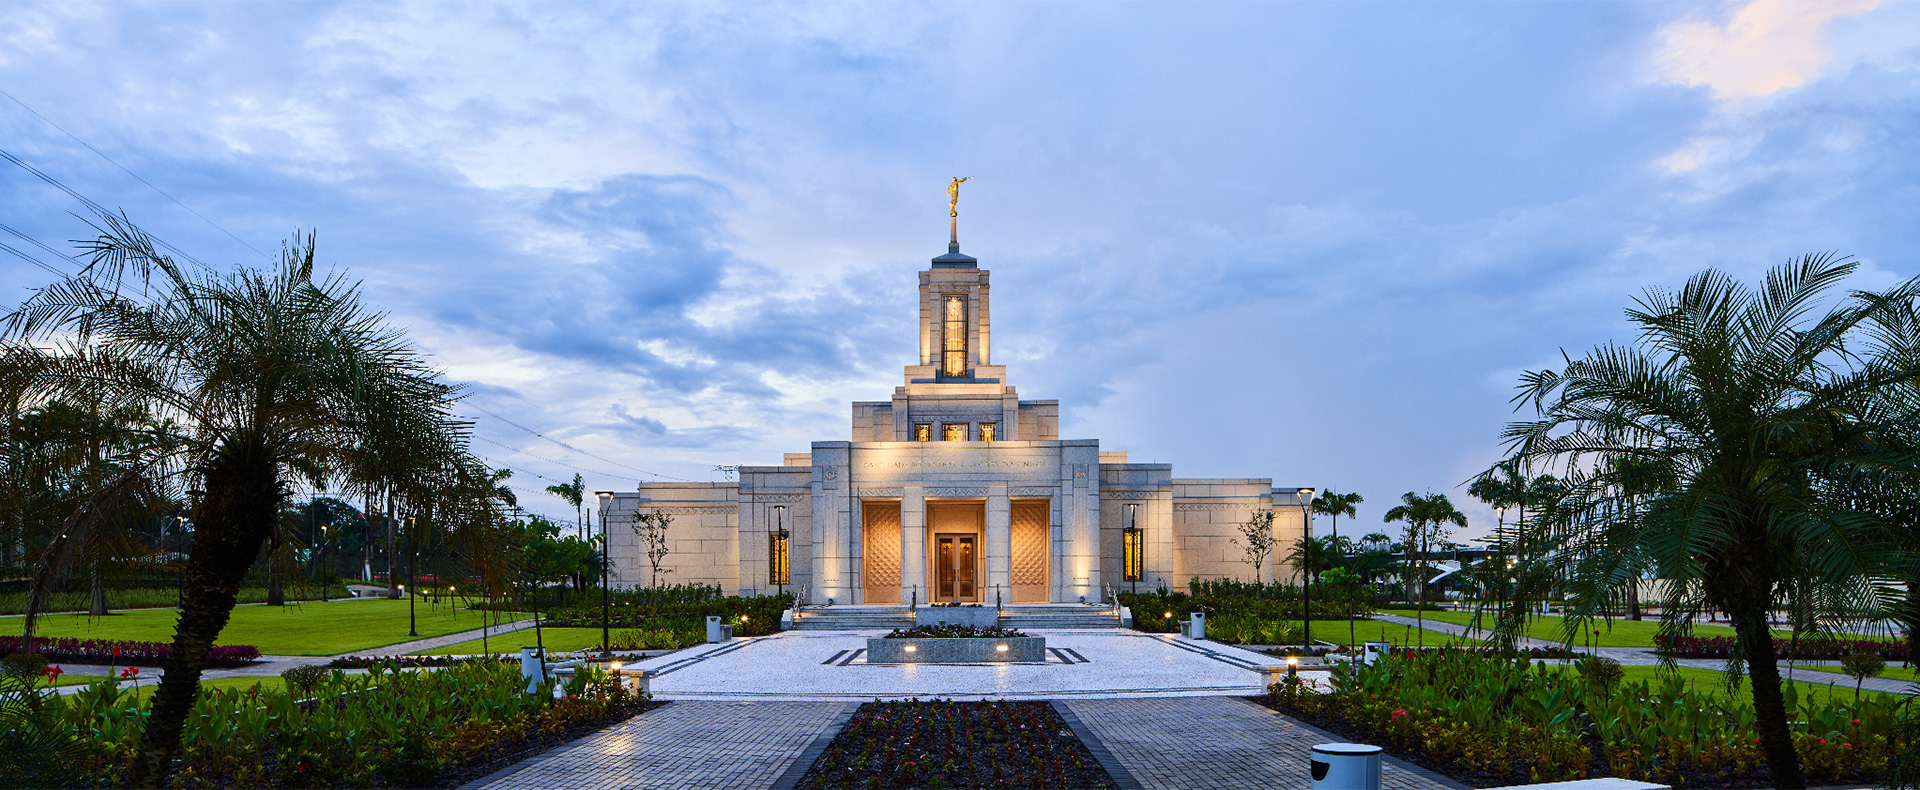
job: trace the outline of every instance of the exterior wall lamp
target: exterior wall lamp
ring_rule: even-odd
[[[1123,580],[1133,584],[1132,592],[1137,593],[1137,583],[1143,578],[1144,562],[1144,539],[1143,530],[1137,525],[1138,503],[1126,503],[1128,518],[1127,525],[1123,530]]]
[[[784,585],[790,584],[790,532],[784,527],[784,517],[787,507],[783,505],[777,505],[772,508],[775,515],[776,527],[768,533],[769,557],[769,583],[775,584],[779,594],[784,594]]]

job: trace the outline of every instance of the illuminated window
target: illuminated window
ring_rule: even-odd
[[[1129,527],[1123,530],[1123,581],[1136,582],[1143,579],[1143,531],[1137,527]]]
[[[769,533],[769,543],[770,549],[769,562],[770,572],[769,583],[779,585],[791,584],[790,577],[789,545],[790,541],[789,535],[784,529]]]
[[[997,437],[996,423],[981,423],[979,427],[980,441],[995,441]]]
[[[968,424],[964,423],[947,423],[942,426],[943,430],[942,441],[964,441],[968,440]]]
[[[950,295],[945,297],[944,306],[944,317],[942,329],[943,345],[943,357],[942,376],[958,377],[966,375],[967,367],[965,300],[963,296]]]
[[[931,441],[932,435],[932,427],[930,423],[918,423],[914,425],[913,440],[922,442]]]

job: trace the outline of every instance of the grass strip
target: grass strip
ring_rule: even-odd
[[[329,656],[481,628],[484,614],[444,603],[415,602],[419,637],[408,636],[409,614],[407,599],[352,599],[325,603],[313,602],[276,607],[263,605],[236,605],[217,645],[253,645],[266,655]],[[55,615],[41,618],[36,625],[36,636],[172,642],[176,617],[176,609],[155,609],[122,612],[95,619],[84,615]],[[0,632],[15,636],[22,632],[24,617],[0,618]],[[522,613],[494,613],[501,622],[530,616]]]

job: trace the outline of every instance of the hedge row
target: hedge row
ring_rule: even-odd
[[[38,637],[0,636],[0,655],[18,653],[37,654],[54,663],[159,667],[172,651],[168,643],[117,640]],[[260,653],[256,647],[248,645],[214,646],[208,653],[206,666],[210,668],[230,668],[244,666],[258,660]]]

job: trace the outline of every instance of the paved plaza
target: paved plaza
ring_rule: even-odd
[[[794,631],[694,648],[635,665],[655,673],[651,688],[656,698],[671,700],[798,700],[851,701],[937,697],[953,699],[1067,699],[1071,698],[1258,694],[1264,692],[1263,668],[1283,665],[1277,658],[1216,643],[1119,629],[1029,630],[1047,639],[1048,658],[1046,662],[960,665],[868,664],[865,660],[866,639],[883,633],[872,631]]]
[[[1197,790],[1261,790],[1310,787],[1308,751],[1313,745],[1343,740],[1239,697],[1179,697],[1150,699],[1079,699],[1055,703],[1075,714],[1140,787],[1150,790],[1189,788]],[[1389,790],[1423,790],[1466,787],[1458,782],[1389,757],[1383,766],[1382,783]]]

